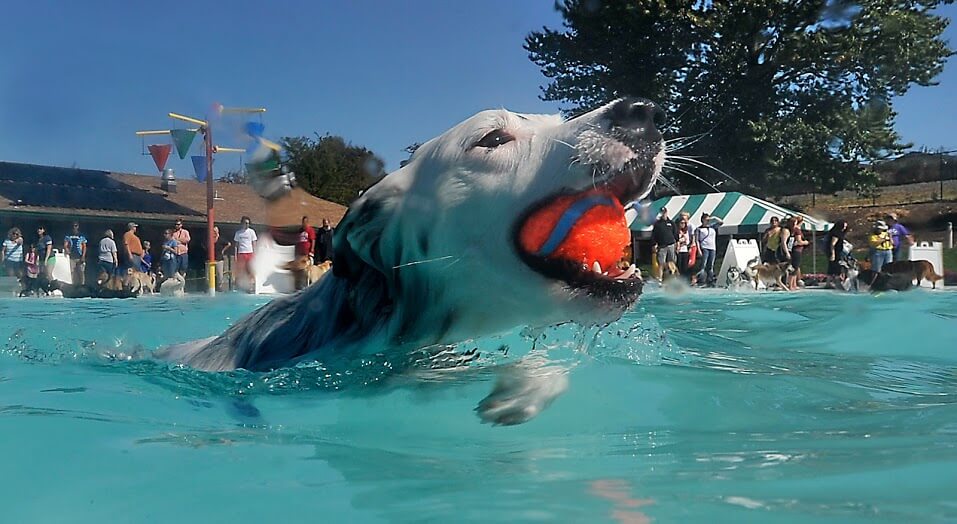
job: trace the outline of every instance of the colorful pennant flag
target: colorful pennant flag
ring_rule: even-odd
[[[165,168],[171,151],[172,146],[169,144],[156,144],[147,146],[150,153],[158,170],[162,172]]]
[[[245,130],[248,135],[254,138],[257,138],[262,136],[264,132],[264,124],[260,122],[252,121],[248,121],[245,126]]]
[[[181,159],[185,159],[197,132],[198,131],[186,129],[171,129],[170,133],[178,154]]]
[[[194,168],[195,175],[197,180],[201,182],[205,182],[207,175],[207,164],[205,155],[195,155],[190,157]]]

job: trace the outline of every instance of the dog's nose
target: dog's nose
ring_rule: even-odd
[[[660,139],[660,129],[666,124],[666,116],[664,111],[656,104],[646,99],[634,97],[625,97],[617,102],[608,109],[606,115],[612,126],[635,130],[652,138],[656,136]]]

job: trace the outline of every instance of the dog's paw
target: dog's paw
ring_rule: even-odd
[[[492,392],[479,403],[475,410],[483,422],[498,425],[516,425],[526,422],[539,414],[568,387],[568,379],[564,370],[559,371],[535,370],[535,374],[524,374],[521,369],[512,369],[500,376]]]

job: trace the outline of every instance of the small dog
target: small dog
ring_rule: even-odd
[[[139,294],[146,292],[152,295],[155,294],[156,280],[155,274],[137,271],[132,268],[128,268],[125,285],[134,293]]]
[[[678,273],[678,269],[676,264],[672,261],[667,261],[665,267],[661,269],[662,273],[661,281],[664,282],[671,279],[675,278]]]
[[[754,258],[746,266],[745,272],[753,284],[755,289],[758,289],[760,283],[764,283],[767,290],[771,290],[775,286],[786,291],[790,290],[784,283],[783,279],[790,274],[793,270],[789,262],[773,263],[758,263],[760,259]]]
[[[280,266],[281,269],[287,270],[293,273],[295,282],[295,286],[297,290],[302,289],[311,285],[318,281],[321,277],[331,269],[332,265],[332,261],[326,261],[317,265],[313,265],[310,258],[306,255],[302,255]]]
[[[899,273],[893,274],[882,271],[877,273],[871,269],[860,270],[854,278],[855,287],[863,288],[866,291],[877,292],[894,290],[895,291],[905,291],[910,290],[913,286],[912,280],[908,274]]]
[[[921,282],[925,279],[931,282],[934,289],[936,288],[936,282],[943,279],[943,276],[936,274],[931,263],[926,260],[916,260],[912,261],[898,261],[887,264],[882,267],[882,272],[890,274],[911,275],[911,279],[916,281],[916,285],[920,286]]]
[[[124,278],[117,275],[110,275],[104,271],[100,271],[97,279],[97,283],[101,290],[107,290],[120,292],[121,291],[129,291]]]
[[[45,296],[50,294],[50,283],[46,276],[42,272],[35,278],[25,277],[21,279],[21,290],[18,297],[24,297],[34,295],[38,297],[42,294]]]
[[[163,281],[160,285],[160,295],[165,296],[181,297],[185,295],[185,278],[179,272],[175,272],[172,276]]]

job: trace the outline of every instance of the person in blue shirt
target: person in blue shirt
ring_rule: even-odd
[[[180,243],[173,237],[173,231],[167,228],[164,232],[164,242],[162,247],[161,266],[164,278],[169,278],[177,271],[177,258],[176,251]]]
[[[889,223],[889,232],[893,246],[892,255],[893,261],[897,261],[906,259],[907,255],[901,247],[914,245],[914,238],[910,231],[902,224],[898,220],[898,215],[895,213],[890,213],[885,217],[887,225]]]
[[[80,233],[80,226],[77,221],[72,224],[72,233],[65,236],[64,243],[64,250],[68,255],[70,259],[70,264],[73,282],[74,285],[85,285],[85,276],[87,249],[87,245],[88,241],[84,235]]]
[[[152,256],[150,251],[151,247],[151,243],[145,239],[142,243],[144,252],[141,258],[140,269],[143,273],[150,273],[152,269]]]
[[[35,244],[41,270],[45,272],[47,278],[52,277],[50,273],[51,269],[48,265],[49,259],[53,256],[52,249],[53,242],[51,237],[46,232],[45,226],[41,225],[37,229],[38,237],[36,244]]]

